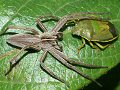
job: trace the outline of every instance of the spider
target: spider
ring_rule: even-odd
[[[19,55],[27,49],[34,49],[38,51],[43,50],[43,54],[40,59],[40,64],[41,68],[51,76],[56,79],[60,81],[69,87],[70,86],[68,82],[63,79],[62,79],[59,77],[53,72],[52,72],[50,68],[44,64],[45,59],[48,53],[49,53],[65,66],[70,69],[74,71],[79,74],[85,78],[94,82],[100,86],[102,85],[87,75],[83,73],[77,68],[76,69],[76,65],[79,65],[88,68],[106,68],[106,66],[99,66],[87,64],[70,59],[66,56],[64,54],[61,49],[61,47],[58,43],[58,39],[61,38],[63,33],[58,31],[69,22],[76,20],[89,19],[94,19],[94,17],[84,16],[81,17],[81,13],[74,13],[76,14],[72,14],[64,16],[59,20],[55,26],[51,31],[52,32],[48,32],[47,28],[43,25],[42,21],[44,21],[41,19],[51,19],[58,20],[59,18],[55,16],[50,15],[48,16],[42,16],[38,17],[36,21],[38,26],[43,30],[43,33],[41,34],[36,30],[32,28],[30,28],[19,26],[10,26],[6,28],[5,33],[8,30],[13,29],[18,30],[22,30],[29,31],[33,34],[18,34],[11,36],[13,37],[8,38],[7,42],[12,45],[21,48],[21,49],[10,61],[10,66],[9,70],[4,74],[7,75],[8,75],[12,69],[16,64],[19,60]],[[82,14],[84,14],[83,12]],[[28,51],[29,53],[29,50]]]

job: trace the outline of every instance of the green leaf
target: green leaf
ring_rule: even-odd
[[[116,88],[115,90],[120,90],[120,82],[119,84]]]
[[[37,53],[31,53],[22,58],[22,59],[16,67],[12,70],[8,76],[4,76],[5,72],[9,69],[9,60],[19,51],[17,51],[6,43],[6,39],[11,35],[6,34],[1,36],[0,37],[0,86],[0,90],[51,90],[64,90],[66,89],[71,90],[75,90],[80,89],[87,85],[90,81],[84,78],[73,71],[67,68],[60,63],[54,58],[50,55],[48,55],[45,64],[59,76],[63,79],[70,83],[70,89],[67,88],[64,84],[53,78],[46,73],[40,68],[40,64],[39,60],[42,54],[42,51],[41,51]],[[111,12],[111,21],[115,26],[120,33],[120,10],[119,8],[120,4],[119,0],[65,0],[0,0],[0,33],[3,33],[6,27],[10,25],[32,27],[37,29],[38,30],[36,26],[36,22],[35,22],[37,17],[43,15],[55,15],[61,17],[68,14],[78,12]],[[120,61],[120,39],[116,40],[114,43],[104,50],[92,49],[88,43],[81,51],[79,55],[77,53],[77,48],[82,44],[81,40],[72,36],[71,31],[70,31],[72,27],[69,27],[64,30],[64,35],[63,40],[58,42],[63,45],[63,53],[70,58],[75,58],[85,63],[97,65],[107,66],[110,68],[106,69],[91,69],[79,68],[81,71],[90,76],[94,79],[96,79],[104,74],[109,70],[117,65]],[[49,31],[53,28],[56,23],[57,22],[48,22],[44,23]],[[20,31],[10,30],[13,31],[18,32]]]

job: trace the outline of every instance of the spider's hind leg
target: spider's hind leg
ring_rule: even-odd
[[[39,32],[36,30],[32,28],[20,26],[9,26],[5,29],[4,33],[11,29],[19,30],[30,31],[35,35],[39,35]]]
[[[60,81],[66,85],[67,85],[68,88],[69,86],[69,84],[67,82],[56,75],[44,64],[44,61],[46,57],[48,52],[46,51],[43,52],[45,53],[41,56],[40,61],[40,65],[42,68],[43,69],[51,76],[56,79]]]
[[[90,64],[86,64],[82,62],[78,61],[75,59],[70,58],[66,60],[68,61],[68,62],[73,65],[77,65],[85,68],[92,69],[107,68],[109,67],[105,66],[101,66]]]
[[[5,73],[5,76],[9,74],[13,68],[13,67],[17,66],[16,65],[19,61],[19,56],[23,51],[24,53],[24,50],[28,48],[26,47],[28,46],[24,47],[10,60],[10,66],[9,70]]]
[[[106,66],[101,66],[89,64],[86,64],[82,62],[75,60],[77,59],[69,58],[66,56],[61,52],[59,52],[60,50],[55,53],[59,54],[59,56],[61,56],[63,58],[69,63],[75,66],[77,65],[82,67],[89,68],[97,69],[100,68],[109,68]],[[55,49],[56,49],[56,48],[55,47]]]
[[[59,61],[63,64],[70,69],[74,71],[85,78],[94,82],[101,87],[103,86],[98,82],[93,79],[89,76],[80,71],[80,70],[70,63],[69,63],[68,59],[63,53],[58,50],[54,48],[53,47],[50,51],[50,52],[54,57],[58,59],[58,61]]]

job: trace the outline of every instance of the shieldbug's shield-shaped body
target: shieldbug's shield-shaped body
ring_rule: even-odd
[[[95,44],[102,49],[106,48],[109,44],[109,42],[110,42],[118,38],[118,33],[116,29],[112,23],[108,21],[103,19],[104,20],[96,20],[98,19],[94,20],[90,20],[84,19],[84,20],[79,21],[81,22],[77,22],[77,23],[73,29],[72,30],[72,34],[75,35],[81,36],[83,43],[78,49],[78,52],[81,51],[79,50],[85,46],[85,40],[87,40],[92,47],[95,48],[97,47],[93,44]]]

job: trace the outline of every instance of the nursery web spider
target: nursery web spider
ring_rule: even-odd
[[[84,64],[84,63],[69,59],[68,57],[64,55],[64,54],[61,50],[60,46],[58,44],[58,40],[61,36],[62,38],[62,32],[58,32],[63,26],[69,22],[77,20],[88,19],[94,19],[94,17],[84,16],[81,17],[81,13],[77,13],[75,14],[67,15],[63,17],[58,21],[56,25],[52,30],[51,32],[48,32],[47,28],[43,25],[42,21],[44,21],[41,19],[54,19],[58,20],[59,18],[55,16],[49,15],[51,16],[41,16],[36,20],[37,24],[44,32],[41,34],[39,34],[39,32],[37,30],[30,28],[18,26],[9,26],[5,31],[5,32],[10,29],[23,30],[27,31],[31,31],[33,33],[31,34],[18,34],[11,36],[13,37],[8,38],[7,42],[10,44],[21,48],[21,49],[10,61],[10,68],[6,74],[4,75],[8,75],[12,69],[18,61],[19,59],[19,55],[27,49],[31,49],[30,48],[34,49],[38,51],[43,50],[43,54],[40,59],[40,65],[49,75],[65,84],[69,87],[69,84],[67,82],[56,75],[44,64],[45,59],[48,53],[49,53],[57,59],[57,60],[70,69],[76,72],[85,78],[90,80],[94,82],[100,86],[102,85],[98,83],[98,82],[91,78],[87,75],[83,73],[77,68],[76,69],[75,65],[79,65],[88,68],[107,68],[104,66],[97,66],[88,64]],[[83,12],[82,14],[84,14]]]

